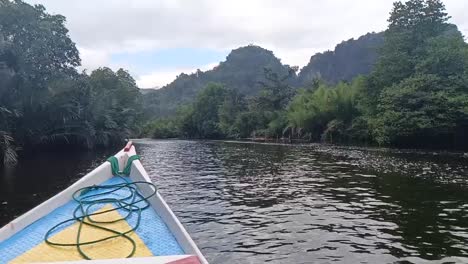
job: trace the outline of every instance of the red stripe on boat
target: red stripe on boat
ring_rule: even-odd
[[[126,145],[124,149],[124,152],[128,152],[131,148],[133,143],[131,142],[133,141],[129,141]]]
[[[185,258],[173,261],[166,263],[167,264],[201,264],[197,256],[190,256]]]

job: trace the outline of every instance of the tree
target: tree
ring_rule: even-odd
[[[447,78],[453,76],[458,76],[464,73],[468,64],[468,50],[467,45],[464,41],[462,36],[458,34],[451,35],[444,35],[433,38],[427,41],[427,49],[425,55],[417,63],[415,67],[415,72],[419,74],[435,74],[441,77]]]
[[[286,81],[296,75],[293,69],[289,70],[288,74],[281,76],[279,75],[271,69],[265,67],[264,71],[265,79],[267,81],[259,81],[263,88],[257,96],[255,97],[254,102],[256,108],[261,111],[272,111],[284,109],[292,98],[294,94],[293,88]]]
[[[282,136],[284,127],[281,129],[278,127],[286,125],[286,116],[284,112],[295,92],[288,82],[292,78],[294,78],[297,70],[297,68],[289,68],[288,74],[280,75],[268,68],[264,68],[265,81],[259,82],[263,88],[258,95],[252,98],[249,103],[249,111],[252,112],[248,115],[256,122],[249,122],[249,126],[241,125],[244,129],[248,127],[254,128],[248,134],[246,130],[241,134],[245,135],[253,133],[267,137],[278,137]],[[244,119],[247,115],[243,115]]]
[[[399,2],[395,2],[389,20],[389,24],[388,28],[385,32],[384,43],[380,53],[380,58],[371,76],[372,88],[370,95],[376,98],[379,92],[384,88],[411,76],[415,73],[417,64],[421,59],[428,55],[428,46],[433,38],[448,34],[461,35],[453,25],[447,23],[449,17],[445,11],[443,3],[439,0],[410,0],[405,3]]]
[[[335,85],[341,81],[350,81],[359,75],[366,75],[370,73],[379,57],[378,50],[383,45],[384,35],[383,31],[378,33],[368,33],[356,39],[352,39],[344,41],[337,45],[333,51],[326,51],[322,53],[317,53],[312,56],[308,64],[302,68],[298,75],[297,82],[298,86],[307,88],[314,79],[318,78],[330,85]]]
[[[241,133],[239,129],[236,125],[236,120],[240,113],[247,110],[247,103],[245,99],[244,95],[240,94],[237,90],[231,89],[227,89],[224,101],[220,106],[219,111],[219,126],[223,134],[228,137],[234,138],[238,138]]]
[[[350,84],[342,82],[333,87],[322,84],[315,90],[301,90],[298,96],[295,97],[289,106],[287,114],[290,128],[294,131],[296,136],[305,136],[310,139],[334,142],[350,141],[355,136],[352,136],[356,124],[354,120],[361,115],[358,104],[357,95],[361,95],[365,81],[364,77],[358,77]]]
[[[169,138],[175,138],[179,136],[180,136],[179,131],[176,120],[170,118],[167,118],[163,119],[158,119],[151,121],[144,126],[142,130],[142,136],[148,136],[152,138],[162,139]]]
[[[18,145],[23,144],[23,140],[30,137],[35,129],[32,121],[37,114],[48,102],[48,96],[47,83],[57,76],[65,74],[72,75],[76,72],[74,68],[80,64],[78,51],[68,35],[68,31],[64,25],[65,20],[64,16],[47,14],[44,7],[40,5],[32,6],[19,0],[14,1],[0,0],[0,104],[2,109],[0,117],[1,130],[0,157],[12,160],[16,149],[14,142]]]
[[[266,81],[264,71],[266,67],[281,76],[287,75],[291,67],[282,64],[280,60],[270,51],[254,45],[249,45],[232,50],[225,60],[221,62],[214,68],[205,72],[199,71],[189,74],[182,73],[171,83],[159,89],[149,92],[144,98],[147,115],[155,117],[161,117],[174,115],[179,105],[185,104],[189,104],[195,101],[199,92],[207,86],[210,82],[223,84],[227,89],[234,89],[247,97],[256,96],[260,90],[264,88],[260,83]],[[289,85],[294,82],[294,77],[288,80]]]
[[[378,144],[389,144],[401,146],[422,146],[426,145],[439,146],[448,146],[455,147],[454,137],[458,126],[463,123],[466,126],[468,119],[466,108],[468,101],[468,93],[460,93],[467,90],[467,84],[450,80],[450,82],[436,75],[419,75],[405,80],[384,91],[378,105],[378,110],[381,114],[372,121],[374,135]]]
[[[185,108],[181,113],[183,117],[179,117],[181,130],[184,135],[194,138],[219,138],[223,136],[223,133],[219,125],[219,110],[222,104],[224,103],[227,91],[222,85],[214,83],[210,83],[199,93],[196,100],[191,107]]]
[[[141,96],[134,80],[130,74],[122,69],[115,72],[108,68],[101,68],[94,71],[89,75],[84,72],[79,74],[75,67],[80,65],[79,54],[64,25],[65,19],[62,15],[49,15],[43,6],[39,5],[32,6],[20,0],[0,0],[0,158],[3,164],[11,164],[17,157],[16,150],[21,149],[26,151],[37,148],[59,148],[66,145],[68,150],[71,147],[86,148],[111,145],[137,133],[141,119]]]
[[[91,89],[92,99],[88,108],[90,112],[89,115],[91,117],[90,121],[94,128],[94,136],[96,144],[106,146],[114,142],[120,142],[124,139],[129,137],[137,128],[141,113],[141,96],[134,80],[125,70],[121,69],[115,72],[108,68],[101,68],[92,72],[89,78]]]
[[[369,81],[367,105],[370,110],[369,124],[376,141],[380,144],[386,144],[410,146],[455,146],[454,138],[459,138],[459,134],[466,130],[466,117],[464,113],[467,93],[466,86],[463,82],[468,68],[468,48],[456,26],[447,23],[449,17],[442,2],[437,0],[412,0],[405,3],[395,2],[389,21],[389,27],[385,34],[385,40],[380,59]]]
[[[58,15],[51,15],[45,12],[44,6],[40,5],[32,6],[20,0],[11,1],[9,0],[0,0],[0,41],[4,41],[8,47],[10,56],[15,60],[14,70],[21,76],[22,88],[34,90],[41,89],[54,75],[62,73],[71,73],[75,71],[74,67],[81,65],[78,51],[74,43],[69,37],[67,28],[64,25],[65,21],[65,17]]]

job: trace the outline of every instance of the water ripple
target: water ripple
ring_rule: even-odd
[[[144,165],[164,196],[191,234],[211,263],[421,263],[468,262],[468,222],[467,161],[458,153],[419,152],[313,145],[301,146],[191,141],[167,141],[141,140],[137,143]]]

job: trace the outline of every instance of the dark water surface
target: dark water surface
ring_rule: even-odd
[[[223,142],[138,140],[137,145],[143,164],[167,201],[211,263],[468,263],[468,160],[458,153],[419,152],[324,146],[320,145],[298,146]],[[3,224],[69,185],[105,159],[107,153],[69,156],[48,156],[38,160],[25,162],[14,171],[0,173],[0,224]],[[59,168],[50,169],[53,163],[59,163]]]
[[[66,188],[106,160],[111,155],[115,154],[119,149],[113,150],[76,153],[53,153],[39,154],[32,157],[25,157],[15,168],[0,168],[0,226],[4,225],[15,218],[28,211],[37,205]]]

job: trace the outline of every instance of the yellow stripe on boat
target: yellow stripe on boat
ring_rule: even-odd
[[[150,263],[161,264],[173,261],[183,261],[179,263],[208,263],[188,233],[164,200],[158,192],[151,196],[155,192],[151,179],[139,160],[133,160],[130,175],[125,178],[114,176],[110,162],[105,162],[66,189],[11,222],[0,229],[0,263],[12,263],[35,262],[49,263],[59,261],[70,261],[84,263],[95,263],[104,261],[115,263]],[[126,220],[115,223],[101,224],[110,230],[129,231],[131,227],[139,226],[136,230],[128,235],[136,245],[136,252],[133,256],[138,258],[124,259],[133,249],[132,244],[128,239],[120,237],[101,243],[80,247],[88,257],[102,260],[95,260],[84,261],[76,247],[52,246],[44,241],[44,237],[52,227],[56,227],[49,238],[50,242],[61,242],[67,244],[75,244],[77,231],[80,223],[66,222],[71,218],[79,203],[73,199],[73,194],[87,187],[94,186],[111,186],[117,184],[132,184],[144,198],[149,196],[148,203],[139,204],[145,207],[137,217],[129,216]],[[114,233],[87,225],[83,225],[83,238],[78,242],[91,241],[108,236],[107,232]],[[132,156],[137,155],[135,148],[130,142],[125,148],[115,155],[118,161],[119,169],[124,168]],[[124,187],[109,194],[109,198],[123,199],[133,192]],[[111,212],[106,216],[108,220],[117,219],[129,212],[123,209]],[[89,190],[89,195],[99,195],[103,193],[101,188]],[[115,202],[100,211],[117,206]],[[96,215],[92,218],[99,219]]]
[[[76,247],[72,246],[66,247],[59,247],[50,245],[43,241],[42,243],[14,259],[10,263],[50,262],[57,261],[83,260]],[[132,248],[131,242],[124,238],[120,237],[94,244],[81,246],[83,252],[93,259],[125,258],[131,252]],[[51,237],[50,241],[61,243],[75,243],[79,225],[78,222]],[[81,242],[92,241],[113,235],[104,230],[87,225],[83,225],[81,233]],[[136,250],[133,257],[147,257],[153,255],[143,241],[134,231],[127,235],[134,240],[136,244]],[[130,230],[131,226],[124,220],[113,223],[99,224],[105,227],[120,232],[124,232]],[[106,213],[93,216],[93,220],[102,221],[111,221],[123,217],[116,211],[114,210]],[[106,205],[97,212],[113,209],[113,205]]]

